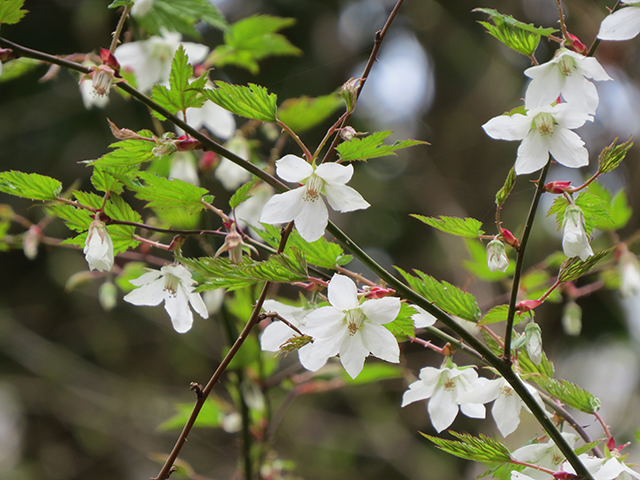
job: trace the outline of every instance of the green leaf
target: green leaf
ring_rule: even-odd
[[[497,192],[496,197],[496,203],[499,208],[503,205],[510,194],[515,184],[516,178],[515,168],[512,166],[502,188]]]
[[[611,217],[606,207],[602,198],[589,192],[583,191],[575,200],[575,204],[582,209],[585,222],[585,228],[587,235],[591,235],[597,224],[601,222],[612,222]],[[559,230],[563,226],[565,210],[569,203],[564,196],[558,196],[554,201],[549,211],[548,216],[555,214]]]
[[[481,229],[482,222],[472,218],[466,218],[442,216],[437,217],[427,217],[413,213],[411,216],[433,227],[450,234],[470,238],[476,238],[484,233]]]
[[[6,82],[20,77],[31,71],[41,63],[37,60],[25,57],[20,57],[20,58],[8,61],[2,64],[2,72],[0,75],[0,82]]]
[[[194,25],[201,21],[221,30],[226,30],[228,26],[221,12],[209,0],[154,0],[151,9],[145,15],[135,18],[150,35],[161,35],[163,29],[178,32],[198,38],[202,37]]]
[[[463,266],[470,272],[481,280],[492,282],[503,280],[513,274],[515,270],[515,262],[510,262],[505,272],[497,271],[493,272],[488,268],[487,257],[487,249],[483,244],[474,239],[466,239],[465,242],[468,250],[471,255],[472,259],[463,261]]]
[[[600,408],[601,403],[599,399],[586,390],[575,384],[566,380],[560,380],[549,378],[540,385],[551,395],[556,398],[561,402],[583,412],[591,414],[596,413]]]
[[[509,305],[505,304],[506,305],[499,305],[492,308],[488,311],[478,323],[478,325],[486,325],[503,321],[507,321],[508,315]]]
[[[632,214],[632,210],[628,205],[626,193],[623,189],[619,190],[613,198],[608,190],[597,181],[591,183],[588,188],[590,192],[602,199],[603,203],[607,206],[610,215],[609,219],[600,219],[596,224],[596,228],[605,231],[621,229],[627,224]]]
[[[553,377],[555,370],[553,363],[549,360],[544,351],[542,353],[542,358],[540,364],[536,365],[529,357],[526,349],[520,349],[518,353],[518,362],[520,366],[523,378],[534,381],[540,385],[543,385],[548,379]]]
[[[574,450],[576,454],[576,455],[580,455],[589,451],[598,446],[603,440],[598,440],[596,441],[590,442],[583,445],[582,445]]]
[[[0,24],[15,24],[19,22],[24,16],[29,11],[25,10],[21,10],[24,4],[24,0],[0,0]]]
[[[483,8],[475,8],[473,12],[480,12],[488,14],[493,22],[493,25],[487,22],[478,22],[487,29],[488,33],[513,50],[526,56],[531,56],[535,51],[539,43],[541,36],[550,36],[559,30],[551,28],[543,28],[528,24],[515,20],[512,16],[504,15],[493,9]]]
[[[315,98],[305,96],[298,98],[292,98],[284,101],[278,110],[278,118],[296,133],[301,133],[310,129],[318,125],[334,113],[339,108],[344,104],[341,96],[337,93],[333,93],[328,95]]]
[[[222,107],[235,114],[248,118],[268,122],[277,122],[276,114],[277,110],[276,103],[278,97],[274,94],[269,94],[266,88],[252,83],[247,86],[241,86],[229,84],[221,81],[214,82],[218,88],[213,89],[207,88],[201,90],[210,100]]]
[[[449,430],[449,433],[461,441],[448,440],[428,435],[421,432],[423,436],[431,441],[440,449],[455,456],[474,461],[488,463],[503,463],[511,461],[510,453],[507,447],[498,441],[482,434],[476,437],[466,433],[459,433]]]
[[[113,0],[111,4],[109,4],[107,8],[111,9],[115,9],[121,7],[131,6],[134,4],[134,0]],[[138,0],[136,1],[140,1],[142,0]]]
[[[132,186],[132,182],[137,176],[139,169],[139,165],[126,166],[122,167],[114,167],[102,166],[96,165],[90,180],[96,190],[104,192],[112,192],[118,194],[122,194],[124,185]]]
[[[194,214],[190,213],[190,209],[176,207],[171,209],[163,208],[154,208],[153,210],[156,216],[161,222],[160,227],[187,230],[193,230],[199,227],[202,215],[202,212]]]
[[[137,198],[147,201],[146,207],[160,209],[169,209],[179,207],[184,209],[190,214],[194,214],[205,208],[203,200],[209,202],[213,199],[208,194],[207,190],[184,181],[177,179],[170,180],[147,172],[141,172],[139,176],[144,182],[144,186],[134,187]]]
[[[229,205],[232,210],[236,208],[245,201],[252,197],[249,194],[249,192],[256,182],[255,179],[243,185],[234,193],[229,201]]]
[[[199,90],[203,89],[207,82],[207,72],[203,73],[201,77],[191,83],[190,80],[193,74],[193,69],[188,62],[188,57],[182,45],[179,45],[174,56],[169,77],[170,88],[160,85],[154,85],[152,92],[152,99],[173,114],[191,108],[199,108],[205,103],[206,99]],[[165,117],[154,111],[154,114],[161,120],[165,120]]]
[[[295,19],[278,17],[266,15],[255,15],[236,22],[224,33],[224,44],[216,47],[206,61],[216,67],[222,67],[226,65],[233,65],[247,69],[253,74],[257,74],[259,70],[258,61],[271,56],[301,55],[301,50],[294,46],[282,35],[275,32],[295,24]]]
[[[210,397],[204,402],[195,422],[194,427],[219,427],[226,416],[221,404],[215,397]],[[182,429],[192,413],[193,409],[193,402],[176,404],[174,408],[177,410],[176,414],[159,425],[157,429],[162,432],[173,430]]]
[[[572,281],[586,274],[602,259],[614,251],[616,247],[615,246],[606,250],[600,251],[589,257],[586,261],[582,261],[579,257],[568,258],[562,265],[558,276],[559,282],[567,282]]]
[[[467,292],[462,291],[457,287],[446,282],[439,282],[432,277],[415,269],[414,271],[420,278],[413,277],[398,267],[394,267],[399,271],[414,290],[443,310],[462,319],[474,322],[481,318],[481,312],[474,296]]]
[[[630,148],[634,145],[631,139],[621,144],[616,145],[617,137],[611,144],[603,149],[599,156],[599,164],[598,169],[599,173],[606,173],[611,171],[618,167],[625,157]]]
[[[337,266],[343,266],[350,262],[352,258],[350,255],[344,255],[344,251],[338,244],[328,241],[323,237],[316,241],[310,243],[303,239],[297,231],[293,230],[290,235],[284,252],[288,254],[291,248],[297,248],[304,252],[305,258],[307,263],[324,268],[333,269]],[[277,248],[280,242],[281,236],[279,228],[272,225],[262,224],[265,230],[255,230],[272,248]]]
[[[387,363],[381,362],[374,363],[372,362],[365,362],[364,368],[356,378],[352,379],[344,369],[342,369],[342,376],[345,382],[350,385],[362,385],[389,379],[402,378],[404,373],[401,367]]]
[[[116,149],[96,160],[88,162],[92,166],[126,167],[140,164],[158,158],[152,151],[157,145],[155,141],[138,139],[129,139],[113,143],[108,147]],[[136,133],[145,138],[151,139],[153,136],[152,132],[148,130],[142,130]]]
[[[45,201],[50,200],[55,200],[61,192],[62,186],[59,181],[50,177],[41,175],[35,173],[29,174],[17,171],[0,172],[0,191],[12,195],[28,199]]]
[[[340,144],[336,149],[340,155],[340,160],[344,162],[358,160],[363,161],[368,159],[391,155],[396,155],[395,151],[400,149],[422,144],[428,146],[428,142],[416,140],[410,140],[398,141],[391,145],[383,145],[383,141],[393,132],[390,131],[384,131],[375,133],[363,138],[355,138],[350,141],[346,141]]]
[[[146,269],[147,264],[142,262],[127,262],[124,266],[120,274],[115,279],[116,284],[123,292],[128,293],[136,288],[130,281],[138,278],[149,270]]]
[[[386,328],[393,333],[398,341],[406,341],[408,337],[414,337],[415,335],[414,321],[411,317],[417,313],[416,310],[406,303],[401,303],[400,312],[394,321],[383,325]]]

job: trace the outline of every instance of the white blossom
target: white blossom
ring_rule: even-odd
[[[106,271],[110,271],[113,265],[114,259],[114,251],[112,241],[103,222],[96,220],[91,223],[86,240],[83,252],[91,270]]]
[[[494,118],[482,126],[486,133],[493,138],[511,141],[523,140],[518,149],[515,170],[517,175],[532,173],[543,168],[549,160],[549,153],[559,163],[567,167],[576,168],[589,164],[589,156],[582,140],[576,133],[570,130],[581,126],[588,120],[593,119],[587,113],[571,108],[569,104],[564,103],[553,106],[549,105],[528,110],[526,114],[502,115]]]
[[[214,174],[216,178],[220,181],[225,189],[229,191],[234,191],[242,185],[251,179],[251,173],[239,165],[231,161],[226,158],[222,158]],[[240,135],[236,135],[225,144],[225,148],[243,159],[249,161],[250,153],[249,143],[246,138]]]
[[[512,457],[519,461],[537,465],[553,471],[558,471],[565,459],[564,455],[552,440],[542,443],[535,443],[523,446],[512,453]],[[536,480],[549,479],[549,474],[532,468],[528,467],[522,471],[522,474]],[[567,432],[562,432],[561,434],[567,442],[572,449],[577,439],[577,435]]]
[[[411,317],[414,322],[414,328],[426,328],[435,324],[436,318],[432,315],[422,308],[416,305],[410,305],[418,312]]]
[[[179,151],[172,155],[170,169],[168,179],[178,179],[194,185],[199,186],[200,182],[196,161],[192,153]]]
[[[311,242],[319,239],[323,235],[328,222],[328,210],[320,194],[324,193],[332,209],[341,212],[349,212],[360,209],[364,209],[370,206],[357,191],[345,185],[353,176],[353,165],[346,166],[335,163],[325,163],[316,167],[311,165],[301,158],[294,155],[287,155],[276,162],[276,173],[285,181],[303,184],[303,186],[281,194],[274,195],[265,206],[260,222],[271,224],[278,224],[293,221],[300,234],[306,241]]]
[[[186,111],[186,117],[188,125],[198,130],[204,127],[208,129],[215,136],[226,140],[232,137],[236,130],[236,124],[233,114],[208,99],[201,108],[188,108]],[[175,114],[182,120],[184,119],[181,110]],[[183,131],[176,127],[178,134],[182,135]]]
[[[265,205],[274,194],[275,190],[269,185],[265,183],[260,183],[251,189],[249,193],[251,197],[239,205],[235,210],[235,217],[237,221],[238,228],[243,229],[247,224],[255,227],[259,226],[259,220]],[[255,239],[260,240],[262,237],[251,228],[248,233]]]
[[[302,332],[313,337],[313,343],[309,354],[315,363],[309,365],[301,356],[301,362],[307,369],[315,371],[323,365],[329,357],[339,354],[341,363],[352,378],[356,378],[363,369],[365,358],[371,354],[386,361],[394,363],[399,363],[399,347],[394,335],[383,325],[394,321],[400,310],[400,299],[393,297],[368,300],[359,304],[355,282],[345,276],[335,273],[328,285],[328,298],[331,305],[314,310],[305,317],[306,326],[302,327]]]
[[[569,257],[574,257],[579,256],[582,261],[586,261],[593,254],[585,228],[584,217],[581,209],[575,205],[569,205],[565,211],[563,225],[563,240],[562,244],[564,253]]]
[[[139,17],[143,16],[152,8],[154,0],[135,0],[135,1],[131,10],[131,15],[135,17]]]
[[[610,458],[604,459],[590,456],[587,454],[580,454],[579,458],[588,471],[589,471],[595,480],[606,480],[623,479],[627,480],[630,476],[640,480],[640,474],[626,465],[618,459],[615,455]],[[565,471],[575,474],[573,467],[567,462],[564,466]]]
[[[90,109],[93,107],[104,108],[109,102],[109,97],[106,95],[96,95],[94,89],[93,84],[93,80],[90,78],[80,81],[79,86],[82,99],[84,105],[86,109]]]
[[[499,240],[495,239],[487,244],[487,261],[488,269],[492,272],[498,271],[505,272],[509,265],[509,261],[504,244]]]
[[[114,53],[122,69],[132,69],[135,75],[137,86],[140,91],[149,91],[154,84],[168,82],[173,58],[176,51],[181,43],[181,34],[163,30],[161,36],[153,36],[147,40],[126,43],[117,48]],[[191,63],[197,63],[204,60],[209,50],[205,45],[185,42],[182,45]]]
[[[475,418],[485,418],[485,406],[478,402],[468,403],[462,403],[458,400],[462,394],[487,381],[486,379],[479,379],[475,370],[471,367],[457,368],[452,362],[449,366],[440,368],[428,367],[421,369],[419,376],[419,380],[409,385],[409,389],[403,394],[402,407],[419,400],[430,399],[428,403],[428,411],[432,424],[438,433],[449,427],[455,419],[459,410],[468,417]]]
[[[640,31],[640,2],[633,0],[621,0],[621,2],[629,6],[620,9],[606,17],[602,22],[597,37],[602,40],[612,40],[617,41],[626,40],[636,37]]]
[[[532,79],[525,93],[525,108],[530,109],[545,107],[556,101],[560,94],[571,107],[594,115],[599,99],[596,87],[589,79],[600,81],[612,80],[595,58],[585,56],[567,49],[559,49],[552,60],[544,64],[528,68],[524,73]]]
[[[623,299],[630,298],[640,293],[640,267],[636,255],[625,248],[619,258],[618,264],[621,280],[620,293]]]
[[[153,270],[144,274],[137,279],[129,281],[134,285],[140,287],[125,295],[124,300],[134,305],[141,306],[155,306],[164,301],[166,310],[170,316],[174,329],[179,333],[185,333],[191,329],[193,322],[193,315],[189,307],[189,303],[202,318],[208,318],[207,308],[199,293],[194,292],[195,283],[190,272],[183,265],[167,265],[158,270]]]

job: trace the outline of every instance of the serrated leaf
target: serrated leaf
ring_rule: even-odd
[[[596,228],[603,231],[617,230],[623,228],[628,222],[633,212],[628,204],[626,194],[623,189],[619,190],[613,198],[609,191],[598,182],[592,182],[589,186],[589,192],[594,194],[601,198],[606,206],[610,217],[607,219],[600,219],[596,224]]]
[[[552,362],[547,357],[545,352],[543,350],[540,365],[536,365],[529,357],[526,349],[521,349],[518,353],[518,361],[522,374],[523,378],[534,381],[540,385],[547,381],[547,379],[552,378],[555,372],[555,368]]]
[[[455,456],[474,461],[488,463],[503,463],[511,461],[511,456],[507,447],[498,441],[482,434],[477,437],[464,433],[459,433],[449,430],[449,433],[461,441],[448,440],[433,436],[428,435],[421,432],[421,435],[433,442],[437,447],[446,452]]]
[[[310,129],[321,123],[335,112],[339,108],[344,104],[342,97],[338,93],[333,93],[328,95],[315,98],[305,96],[298,98],[286,99],[278,109],[278,118],[296,133],[301,133]]]
[[[559,282],[567,282],[572,281],[586,274],[602,259],[614,251],[616,247],[612,247],[608,249],[598,252],[591,256],[586,261],[582,261],[579,257],[568,258],[562,265],[558,276]]]
[[[2,72],[0,75],[0,82],[6,82],[20,77],[31,71],[41,63],[40,61],[25,57],[21,57],[2,64]]]
[[[574,451],[578,456],[591,450],[598,446],[603,440],[599,440],[591,442],[582,445],[574,450]]]
[[[43,200],[41,201],[54,200],[60,194],[62,187],[61,183],[57,180],[53,178],[34,173],[29,174],[18,171],[6,171],[0,173],[0,191],[11,195],[34,200]]]
[[[598,169],[599,173],[606,173],[611,171],[618,167],[625,157],[630,148],[634,145],[630,139],[622,144],[616,145],[617,137],[611,144],[603,149],[599,156],[599,164]]]
[[[411,216],[433,227],[450,234],[469,238],[476,238],[484,233],[481,229],[483,223],[473,218],[465,218],[444,216],[434,217],[428,217],[416,214],[412,214]]]
[[[129,139],[113,143],[108,147],[116,149],[110,152],[98,159],[89,162],[90,165],[95,166],[123,167],[136,165],[159,158],[151,151],[156,147],[155,141],[148,141],[140,139]],[[153,136],[152,132],[148,130],[142,130],[136,133],[145,138],[151,139]]]
[[[504,184],[501,189],[497,192],[496,197],[496,203],[498,207],[502,206],[510,194],[515,184],[516,178],[515,168],[513,166],[509,172]]]
[[[256,75],[259,71],[258,61],[271,56],[300,55],[302,51],[293,45],[282,35],[275,32],[295,24],[295,19],[289,18],[283,18],[267,15],[255,15],[234,23],[224,34],[224,44],[216,47],[207,59],[208,63],[216,67],[222,67],[226,65],[235,65],[246,69]]]
[[[142,16],[135,18],[145,30],[152,35],[161,35],[163,30],[174,31],[200,39],[201,35],[194,25],[198,22],[202,21],[214,27],[224,31],[228,28],[227,23],[220,11],[209,0],[154,0],[151,8]]]
[[[203,73],[200,78],[190,83],[190,80],[193,74],[193,68],[188,62],[188,57],[182,45],[179,46],[175,53],[172,63],[169,78],[170,89],[162,85],[154,85],[152,91],[152,99],[173,114],[191,108],[200,108],[206,100],[206,97],[199,91],[205,87],[207,80],[207,73]],[[154,114],[161,120],[165,120],[165,117],[154,111]]]
[[[252,197],[248,194],[251,189],[256,184],[255,180],[253,180],[243,185],[234,193],[229,201],[229,205],[232,210],[236,208],[245,201]]]
[[[139,165],[126,166],[122,167],[118,167],[98,166],[100,165],[94,167],[93,173],[91,177],[91,182],[96,190],[104,192],[112,192],[118,194],[122,194],[124,185],[132,186],[132,182],[137,176],[139,169]]]
[[[540,385],[551,395],[563,403],[583,412],[591,414],[597,412],[600,408],[600,400],[589,392],[581,387],[573,383],[566,380],[559,380],[550,378]]]
[[[340,155],[340,160],[344,162],[357,160],[364,161],[368,159],[391,155],[395,155],[397,150],[420,144],[428,145],[428,142],[416,140],[410,140],[398,141],[391,145],[383,145],[383,141],[393,132],[389,131],[384,131],[375,133],[363,138],[355,138],[350,141],[346,141],[340,144],[336,149]]]
[[[229,84],[221,81],[215,81],[217,88],[213,89],[207,88],[200,90],[205,96],[215,103],[233,113],[248,118],[268,122],[277,122],[276,114],[277,110],[276,103],[278,97],[274,94],[269,94],[266,88],[252,83],[247,86],[241,86]]]
[[[481,318],[481,312],[474,296],[467,292],[462,291],[457,287],[446,282],[439,282],[432,277],[415,269],[414,271],[420,278],[414,277],[398,267],[394,267],[399,271],[414,290],[443,310],[462,319],[474,322]]]
[[[24,4],[25,0],[0,0],[0,24],[15,24],[19,22],[24,16],[29,11],[25,10],[21,10]]]
[[[592,193],[584,191],[578,195],[574,204],[581,208],[584,218],[585,224],[585,228],[587,235],[591,235],[594,229],[599,222],[611,222],[612,220],[602,198]],[[558,229],[562,229],[565,211],[569,203],[564,196],[558,196],[554,201],[549,211],[548,216],[555,214]]]
[[[142,172],[138,175],[144,182],[143,186],[132,187],[136,193],[136,197],[147,202],[146,207],[160,209],[169,209],[179,207],[186,210],[189,214],[194,214],[205,208],[202,202],[204,197],[208,194],[207,190],[184,181],[177,179],[170,180],[147,172]],[[210,201],[207,197],[204,201]]]
[[[499,305],[492,308],[488,311],[478,323],[478,325],[486,325],[503,321],[507,319],[508,315],[509,305]]]
[[[386,328],[394,335],[399,342],[408,340],[406,338],[415,336],[414,320],[410,318],[418,312],[409,305],[405,303],[401,303],[400,312],[394,321],[383,325]]]

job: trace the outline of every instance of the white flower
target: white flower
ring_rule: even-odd
[[[630,298],[640,293],[640,267],[636,255],[625,248],[620,256],[618,263],[621,279],[620,293],[623,299]]]
[[[106,271],[110,271],[113,265],[114,259],[114,251],[112,241],[103,222],[95,220],[90,225],[83,252],[91,270]]]
[[[485,406],[478,403],[462,403],[458,401],[459,396],[474,387],[479,383],[484,383],[487,379],[479,379],[474,369],[470,367],[459,369],[453,363],[451,366],[438,369],[431,367],[422,368],[419,375],[419,380],[409,385],[409,389],[403,394],[402,407],[417,401],[429,398],[428,411],[432,424],[438,433],[449,427],[456,417],[459,410],[464,414],[472,418],[485,418]]]
[[[158,305],[164,300],[166,310],[169,314],[174,328],[179,334],[189,331],[193,323],[193,316],[188,304],[203,318],[208,318],[207,308],[199,293],[194,292],[195,283],[190,272],[181,265],[166,265],[159,271],[155,270],[147,272],[137,279],[129,281],[134,285],[140,287],[127,294],[124,298],[125,301],[138,306],[153,306]]]
[[[242,167],[223,157],[215,171],[214,175],[222,184],[225,189],[229,191],[234,191],[243,184],[247,182],[251,179],[251,174]],[[243,159],[249,161],[250,153],[249,143],[246,138],[241,135],[237,135],[224,144],[225,148]]]
[[[494,400],[496,400],[492,408],[492,415],[501,434],[505,437],[515,431],[520,422],[520,413],[524,403],[505,379],[502,377],[496,379],[487,381],[476,386],[458,397],[459,403],[471,402],[484,404]],[[534,397],[538,403],[542,406],[542,401],[536,389],[525,383],[525,387]]]
[[[356,378],[363,368],[365,359],[370,354],[389,362],[399,363],[399,347],[394,335],[382,325],[394,321],[400,310],[400,299],[393,297],[387,297],[365,301],[360,305],[357,296],[356,284],[346,276],[334,274],[328,286],[328,298],[331,305],[316,309],[305,317],[306,326],[302,327],[302,332],[313,337],[313,342],[310,357],[314,359],[314,364],[308,364],[301,358],[304,367],[313,371],[318,369],[317,365],[324,364],[327,358],[339,354],[341,363],[352,378]]]
[[[335,163],[324,163],[317,167],[311,165],[301,158],[294,155],[287,155],[276,162],[276,172],[284,181],[304,184],[303,186],[281,194],[274,195],[265,206],[260,222],[271,224],[287,223],[293,220],[301,236],[308,242],[316,241],[323,235],[328,222],[328,210],[319,194],[324,193],[332,209],[342,212],[349,212],[360,209],[364,209],[370,206],[357,191],[345,185],[353,176],[353,165],[346,166]]]
[[[547,106],[528,110],[526,114],[502,115],[494,118],[482,126],[486,133],[493,138],[511,141],[523,140],[518,149],[515,170],[518,175],[531,173],[541,169],[547,164],[550,153],[557,162],[567,167],[576,168],[587,165],[589,161],[588,151],[584,147],[584,143],[578,135],[570,130],[580,127],[588,120],[593,119],[587,113],[571,108],[569,104],[564,103],[553,106]]]
[[[127,43],[118,47],[114,53],[122,69],[130,68],[135,74],[137,86],[140,91],[148,91],[154,84],[168,82],[173,57],[181,42],[181,34],[163,31],[161,36],[154,36],[147,40]],[[189,62],[196,63],[203,61],[210,49],[204,45],[185,42],[182,45],[189,58]]]
[[[524,73],[532,79],[525,94],[525,108],[530,109],[548,106],[557,100],[558,96],[562,94],[563,98],[573,107],[590,114],[594,114],[598,105],[599,99],[595,85],[587,79],[598,81],[612,80],[599,63],[594,57],[588,57],[566,49],[560,49],[553,60],[541,65],[528,68]]]
[[[168,179],[178,179],[197,186],[200,185],[198,170],[194,156],[188,152],[181,152],[179,151],[174,154],[171,160],[171,165]]]
[[[547,441],[549,442],[531,444],[523,446],[512,453],[512,457],[519,461],[537,465],[557,472],[565,458],[562,453],[552,440]],[[536,480],[549,479],[549,474],[532,468],[528,467],[523,470],[522,474]],[[577,439],[577,435],[567,432],[563,432],[562,435],[571,447],[573,448]]]
[[[198,130],[204,127],[208,129],[211,133],[218,137],[226,140],[232,137],[236,130],[236,124],[233,114],[211,101],[207,100],[201,108],[188,108],[186,111],[187,124]],[[179,119],[183,119],[182,111],[176,113]],[[185,132],[176,127],[176,131],[181,135]]]
[[[542,345],[542,335],[540,326],[536,323],[532,321],[526,325],[524,335],[525,335],[527,352],[530,359],[536,366],[539,366],[542,361],[543,350]]]
[[[238,228],[242,229],[248,224],[258,228],[258,223],[264,207],[270,198],[274,195],[275,191],[269,184],[261,183],[250,190],[251,197],[239,205],[235,210],[235,216],[238,224]],[[262,237],[256,233],[253,229],[249,229],[249,234],[259,241]]]
[[[640,3],[632,0],[620,0],[630,6],[620,9],[605,18],[601,24],[597,37],[602,40],[614,40],[616,41],[632,39],[640,33]]]
[[[631,476],[640,479],[640,473],[636,472],[620,461],[614,456],[608,459],[592,457],[586,454],[580,454],[579,458],[588,471],[592,474],[594,480],[612,480],[618,478],[627,480]],[[571,465],[567,463],[564,467],[565,471],[575,474],[575,471]]]
[[[95,93],[93,85],[93,81],[91,78],[87,78],[87,79],[80,81],[79,86],[82,98],[83,103],[86,109],[90,109],[93,107],[104,108],[109,102],[109,97],[106,95],[103,96],[97,95]]]
[[[509,265],[509,260],[506,253],[504,244],[499,240],[495,239],[487,244],[487,264],[490,271],[493,272],[498,271],[505,272]]]
[[[563,240],[562,244],[564,253],[568,257],[574,257],[579,256],[582,261],[586,261],[593,254],[585,228],[584,218],[581,208],[575,205],[569,205],[565,210],[563,226]]]
[[[414,321],[414,328],[426,328],[435,324],[436,318],[432,315],[420,307],[416,305],[411,305],[411,307],[415,309],[418,313],[415,314],[411,317]]]
[[[131,15],[135,17],[139,17],[143,16],[150,10],[153,5],[153,0],[136,0],[131,10]]]

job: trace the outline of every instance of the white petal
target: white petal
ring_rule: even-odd
[[[594,114],[598,105],[599,101],[597,90],[595,85],[580,74],[575,74],[567,77],[562,93],[563,96],[570,106],[590,114]]]
[[[187,270],[184,266],[180,264],[174,265],[166,265],[161,268],[161,272],[165,274],[170,274],[178,278],[183,286],[188,288],[188,291],[192,291],[192,285],[195,283],[189,270]]]
[[[570,53],[575,53],[574,58],[576,58],[576,68],[580,74],[595,81],[604,81],[613,80],[606,72],[605,70],[596,58],[592,57],[585,57],[580,55],[575,52],[569,52]]]
[[[396,319],[400,311],[401,305],[400,299],[395,297],[383,297],[385,298],[368,300],[363,303],[360,308],[367,318],[372,324],[381,325],[391,322]]]
[[[201,63],[206,57],[209,51],[209,47],[205,45],[188,42],[184,42],[182,45],[188,57],[190,64],[194,64]]]
[[[432,425],[436,430],[439,433],[450,426],[457,416],[459,409],[458,405],[455,400],[455,390],[447,390],[440,385],[435,390],[428,404],[428,410]]]
[[[523,72],[532,79],[525,93],[525,106],[528,110],[548,105],[554,102],[560,94],[566,78],[561,72],[556,62],[549,62],[539,66],[531,67]]]
[[[337,355],[340,351],[340,349],[345,339],[348,335],[348,332],[346,328],[341,329],[333,332],[332,336],[327,336],[320,338],[314,338],[314,341],[312,345],[312,351],[310,352],[310,356],[321,358],[328,358]]]
[[[264,207],[260,220],[260,222],[271,224],[285,223],[293,220],[299,215],[302,210],[303,204],[302,198],[305,192],[305,188],[301,187],[281,194],[277,194],[270,198]]]
[[[274,321],[265,328],[260,339],[261,345],[261,349],[265,351],[275,352],[279,351],[281,345],[297,334],[287,325],[279,321]]]
[[[185,291],[179,287],[175,295],[167,295],[165,299],[165,308],[171,319],[174,329],[179,333],[185,333],[191,329],[193,322],[193,315],[188,305],[188,300]]]
[[[141,286],[152,282],[156,279],[163,275],[162,271],[158,270],[152,270],[145,273],[136,279],[131,280],[129,281],[132,285],[137,286]]]
[[[346,335],[339,350],[340,356],[340,360],[345,369],[350,376],[355,379],[362,370],[364,365],[365,358],[369,355],[368,349],[364,346],[361,335],[357,333],[353,335]]]
[[[395,363],[399,363],[399,348],[398,343],[393,334],[383,326],[372,325],[365,322],[362,327],[361,335],[364,346],[373,355],[388,362]]]
[[[606,17],[601,24],[597,37],[602,40],[613,40],[618,41],[632,39],[640,33],[640,7],[630,6],[621,9]]]
[[[410,305],[419,313],[417,313],[411,317],[413,319],[415,328],[426,328],[433,325],[437,320],[434,316],[430,314],[420,307],[416,305]]]
[[[206,319],[209,317],[208,310],[200,294],[196,292],[187,292],[189,302],[193,308],[202,318]]]
[[[298,183],[309,177],[314,171],[312,166],[303,159],[297,156],[289,154],[276,161],[276,172],[279,177],[288,182],[293,182]]]
[[[589,164],[589,160],[588,151],[584,147],[584,143],[581,139],[575,132],[556,126],[553,134],[549,139],[549,148],[551,154],[557,162],[567,167],[578,168]]]
[[[520,422],[520,414],[522,403],[520,399],[514,391],[510,389],[497,398],[492,410],[492,415],[503,437],[507,436],[516,430]]]
[[[220,181],[225,189],[229,191],[233,191],[243,184],[247,182],[251,179],[251,175],[247,170],[226,158],[222,158],[214,173],[215,177]]]
[[[164,278],[160,278],[149,283],[147,283],[125,295],[124,300],[129,303],[139,306],[153,306],[158,305],[165,299],[164,284]]]
[[[524,139],[518,149],[515,167],[515,171],[517,175],[527,174],[532,173],[541,169],[545,166],[549,159],[549,155],[548,144],[536,130],[532,130]]]
[[[351,164],[345,166],[334,162],[320,164],[315,171],[315,174],[324,180],[327,184],[336,186],[339,185],[345,185],[352,177],[354,169]]]
[[[295,218],[295,225],[302,238],[308,242],[314,242],[323,236],[328,223],[328,210],[320,195],[313,198],[302,197],[302,208],[300,212]]]
[[[409,404],[417,401],[426,399],[430,397],[432,393],[435,386],[429,386],[425,385],[422,381],[417,381],[409,385],[409,389],[404,392],[401,406],[404,407]]]
[[[486,414],[486,410],[484,406],[485,405],[473,403],[467,403],[465,404],[460,404],[460,411],[465,415],[471,418],[476,418],[481,419],[485,418]]]
[[[309,313],[304,319],[305,324],[301,329],[302,332],[315,338],[322,338],[334,336],[338,332],[346,331],[345,314],[342,310],[330,306],[326,306],[317,309]]]
[[[357,297],[357,289],[355,283],[349,277],[338,274],[334,274],[328,286],[328,298],[330,303],[336,308],[343,311],[354,309],[359,307],[359,303]]]
[[[371,205],[354,189],[344,185],[334,185],[326,184],[324,189],[326,197],[330,205],[335,211],[343,212],[350,212],[355,210],[366,209]]]
[[[506,383],[503,378],[499,378],[492,380],[488,380],[482,384],[478,384],[466,391],[462,392],[458,395],[457,400],[460,403],[478,403],[483,404],[495,400],[500,395],[502,386]]]
[[[317,371],[325,365],[329,357],[327,356],[322,356],[314,355],[313,352],[312,344],[307,344],[299,350],[299,358],[300,362],[304,368],[313,372]]]
[[[581,127],[587,121],[593,119],[588,112],[578,109],[567,103],[562,103],[553,107],[548,113],[552,114],[556,122],[562,127],[569,129],[573,129]]]
[[[528,133],[532,125],[533,119],[527,116],[519,114],[515,114],[511,116],[503,115],[494,118],[485,123],[482,127],[489,136],[493,138],[511,141],[524,139]]]

